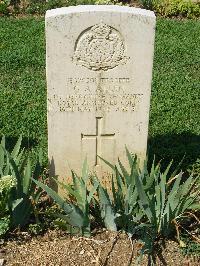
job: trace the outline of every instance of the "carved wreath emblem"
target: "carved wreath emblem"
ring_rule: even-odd
[[[73,59],[76,64],[80,65],[92,70],[97,71],[101,70],[106,71],[106,70],[114,68],[120,64],[125,64],[127,60],[125,53],[125,49],[123,40],[120,34],[117,30],[106,24],[102,23],[95,25],[82,33],[79,37],[76,43],[74,55]]]

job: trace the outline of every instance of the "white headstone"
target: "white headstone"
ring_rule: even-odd
[[[153,12],[136,8],[116,6],[78,6],[47,11],[46,16],[47,71],[48,103],[48,152],[51,169],[51,175],[58,175],[61,180],[70,178],[72,169],[79,174],[85,157],[87,156],[88,163],[91,171],[95,171],[102,177],[107,178],[108,169],[105,165],[97,156],[98,155],[112,163],[116,163],[118,156],[125,165],[126,163],[125,145],[142,160],[146,157],[150,100],[154,43],[155,17]]]

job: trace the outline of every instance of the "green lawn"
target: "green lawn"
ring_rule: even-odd
[[[157,159],[164,158],[166,162],[173,158],[176,162],[180,160],[184,154],[186,154],[185,167],[194,162],[200,157],[200,21],[190,20],[183,20],[183,21],[164,19],[158,19],[157,24],[153,81],[150,118],[149,139],[149,152],[151,157],[155,153]],[[46,99],[45,66],[45,50],[44,19],[26,18],[27,19],[0,18],[0,107],[0,135],[4,134],[9,137],[10,144],[22,133],[24,137],[24,146],[32,148],[35,152],[41,146],[46,154],[47,148]]]

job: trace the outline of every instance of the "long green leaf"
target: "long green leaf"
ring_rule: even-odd
[[[26,194],[28,194],[29,189],[31,181],[31,173],[32,175],[31,168],[31,163],[29,158],[28,158],[26,167],[25,168],[25,172],[23,178],[23,192]]]
[[[3,171],[4,176],[5,175],[7,175],[11,174],[10,161],[7,150],[6,153],[6,158],[5,167]]]
[[[162,216],[165,207],[166,201],[165,203],[166,195],[166,184],[167,176],[167,172],[164,172],[164,174],[160,176],[161,180],[160,181],[161,200],[161,214]]]
[[[110,163],[106,160],[99,156],[98,157],[105,163],[113,170],[115,170],[115,165],[114,165]]]
[[[39,176],[40,178],[41,170],[41,164],[39,160],[38,160],[35,166],[32,177],[34,177],[32,178],[38,180]],[[29,195],[33,195],[36,187],[36,183],[35,182],[31,182],[29,191]]]
[[[4,162],[4,158],[5,156],[4,151],[1,145],[0,146],[0,176],[3,176],[3,172]]]
[[[136,156],[132,156],[132,155],[129,151],[126,145],[125,147],[126,153],[128,160],[130,168],[131,169],[133,165],[134,164],[135,164],[137,160],[137,156],[135,155]]]
[[[127,188],[130,183],[130,178],[129,174],[121,162],[119,158],[118,157],[118,162],[121,169],[122,173],[124,177],[124,180],[126,181],[125,184]]]
[[[22,199],[17,199],[16,202],[15,207],[13,208],[11,216],[12,224],[14,227],[19,226],[23,226],[27,224],[29,220],[31,214],[33,210],[33,206],[30,199],[25,195],[24,195]]]
[[[65,212],[68,215],[69,219],[69,223],[74,226],[78,226],[80,228],[86,226],[84,222],[84,216],[81,210],[76,206],[70,203],[66,203],[64,199],[63,199],[53,190],[41,182],[34,179],[32,179],[37,185],[47,192],[48,195],[53,198],[56,202]]]
[[[11,154],[12,158],[15,159],[16,159],[20,150],[22,140],[22,136],[20,136]]]
[[[115,187],[114,178],[112,174],[111,184],[112,188],[112,193],[114,202],[117,204],[117,193]]]
[[[82,169],[82,179],[83,179],[86,184],[87,182],[89,177],[88,170],[87,162],[87,158],[85,158]]]
[[[4,149],[5,149],[5,135],[2,136],[1,144]]]
[[[115,174],[118,187],[118,194],[120,190],[122,193],[123,191],[124,184],[122,178],[122,177],[116,166],[115,167]]]
[[[145,190],[148,190],[150,189],[155,185],[153,184],[155,180],[157,182],[159,175],[160,166],[158,163],[155,167],[155,162],[153,161],[150,173],[147,177],[145,188]]]
[[[6,157],[5,150],[6,152],[5,147],[5,136],[3,135],[0,146],[0,175],[2,176],[4,175],[4,171],[3,167],[4,169],[5,155]],[[6,173],[5,175],[7,175]]]
[[[99,185],[99,182],[96,180],[94,180],[93,186],[90,192],[89,193],[87,200],[87,201],[89,205],[93,197],[96,192]]]
[[[101,215],[104,221],[104,223],[107,229],[113,231],[117,231],[117,227],[115,221],[115,216],[114,211],[112,206],[111,201],[105,189],[100,185],[99,184],[98,193],[99,191],[99,195],[101,210]]]
[[[17,199],[13,201],[12,202],[12,210],[14,210],[23,200],[23,198],[18,198],[20,199]]]
[[[18,199],[19,198],[23,197],[23,181],[19,172],[19,170],[14,160],[10,155],[8,152],[7,153],[9,160],[10,163],[12,167],[12,175],[16,177],[17,181],[17,191],[16,195]]]
[[[195,210],[200,210],[200,203],[197,202],[196,204],[196,202],[192,204],[188,207],[188,209]]]
[[[78,201],[76,202],[82,202],[82,199],[80,194],[79,191],[75,190],[70,186],[72,185],[66,184],[65,184],[54,178],[52,179],[59,185],[66,190],[67,190],[67,191],[71,196],[76,197],[74,198]]]
[[[24,148],[20,150],[18,156],[15,158],[14,158],[17,165],[19,165],[19,164],[23,157],[24,153]]]
[[[140,205],[143,209],[149,220],[151,222],[153,218],[153,216],[152,212],[150,208],[150,204],[148,196],[147,196],[143,187],[143,185],[139,177],[140,176],[136,176],[135,182],[139,197],[140,201],[139,200]]]

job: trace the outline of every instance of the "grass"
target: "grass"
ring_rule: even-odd
[[[200,53],[200,21],[196,20],[180,20],[158,19],[157,24],[154,65],[149,134],[149,152],[151,156],[155,154],[157,159],[166,158],[166,163],[173,158],[176,162],[180,161],[183,155],[186,154],[185,163],[184,167],[187,168],[197,160],[200,156],[200,61],[199,57]],[[45,71],[45,51],[44,18],[25,18],[21,19],[7,18],[1,17],[0,22],[0,105],[0,135],[4,134],[9,137],[10,143],[15,142],[16,138],[22,133],[24,137],[24,145],[36,152],[41,146],[45,152],[47,152],[46,94]]]
[[[14,19],[2,18],[0,21],[0,40],[0,88],[1,92],[0,97],[0,104],[1,108],[0,115],[0,133],[9,136],[11,144],[16,142],[16,138],[22,133],[25,138],[24,144],[28,147],[36,149],[40,146],[46,151],[47,147],[46,100],[45,62],[45,50],[44,27],[44,19]]]
[[[193,163],[200,155],[200,66],[200,48],[199,44],[200,40],[200,21],[188,20],[181,21],[165,19],[159,19],[157,25],[153,81],[151,107],[150,124],[150,147],[151,154],[155,154],[160,158],[165,158],[169,160],[173,158],[177,161],[181,160],[182,156],[186,155],[185,164]]]

